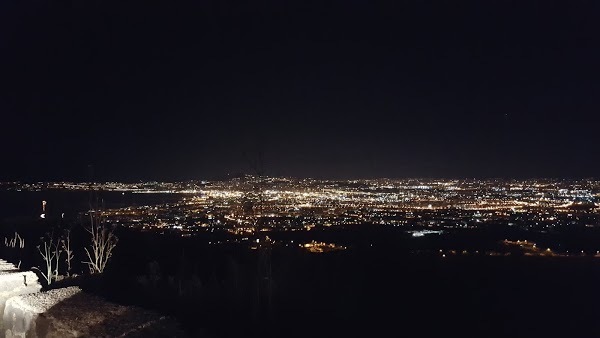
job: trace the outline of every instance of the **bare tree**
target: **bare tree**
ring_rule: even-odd
[[[17,269],[20,269],[21,262],[22,252],[25,246],[25,239],[20,236],[16,231],[15,234],[14,238],[13,238],[9,240],[9,239],[5,237],[4,243],[6,247],[13,249],[17,249],[16,253],[19,259],[19,261],[17,265]]]
[[[17,240],[18,242],[18,248],[23,249],[25,245],[25,240],[16,232],[15,231],[15,236],[13,239],[9,240],[5,236],[5,246],[13,248],[16,248],[17,246]]]
[[[18,238],[19,242],[19,248],[22,249],[25,247],[25,239],[21,237],[20,236],[18,233],[15,233]]]
[[[64,236],[61,240],[61,245],[62,249],[66,254],[67,272],[67,276],[69,276],[71,271],[71,262],[74,257],[72,247],[71,249],[70,242],[70,230],[66,229],[65,232]]]
[[[56,243],[55,245],[54,243],[54,250],[55,266],[54,277],[56,280],[59,275],[59,264],[60,258],[62,251],[62,249],[59,244],[59,240],[57,238]]]
[[[53,235],[50,235],[48,239],[43,242],[44,247],[43,252],[40,245],[36,246],[38,250],[42,256],[46,264],[46,273],[40,270],[40,272],[46,280],[49,286],[55,279],[58,274],[58,260],[61,252],[58,247],[58,243],[54,243]],[[53,267],[53,263],[54,259],[56,261],[56,265],[57,266]]]
[[[104,270],[109,259],[112,255],[112,251],[116,246],[118,239],[114,234],[113,229],[108,227],[97,220],[90,214],[90,219],[91,223],[89,228],[85,228],[91,235],[92,244],[90,248],[85,248],[88,259],[85,263],[88,264],[91,273],[102,273]]]

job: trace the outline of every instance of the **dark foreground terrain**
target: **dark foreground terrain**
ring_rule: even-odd
[[[181,238],[177,234],[163,235],[118,229],[119,244],[103,277],[88,277],[83,265],[76,268],[82,277],[59,282],[54,287],[77,283],[87,292],[101,296],[116,303],[141,306],[178,320],[189,335],[210,337],[403,336],[436,337],[446,336],[497,337],[545,337],[552,336],[587,337],[600,335],[600,323],[596,319],[600,313],[600,259],[591,254],[571,257],[532,257],[513,252],[509,255],[495,256],[484,255],[485,250],[500,250],[499,242],[502,232],[495,231],[468,232],[414,239],[403,232],[372,231],[367,228],[358,228],[350,232],[333,234],[326,231],[312,234],[319,241],[338,237],[344,246],[353,243],[348,250],[317,254],[295,247],[275,246],[252,250],[242,245],[206,245],[216,237]],[[46,225],[40,222],[19,228],[29,238],[28,247],[19,254],[24,269],[42,263],[32,243]],[[577,243],[591,251],[597,238],[594,232],[569,237],[568,246]],[[468,253],[443,256],[438,252],[441,247],[446,252],[452,249],[465,249]],[[86,243],[85,232],[73,230],[73,242]],[[76,261],[82,260],[83,254],[79,249]],[[535,238],[540,243],[553,239]],[[4,248],[3,255],[15,254]],[[526,236],[525,232],[510,236]]]

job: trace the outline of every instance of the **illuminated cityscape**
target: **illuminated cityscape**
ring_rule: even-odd
[[[170,234],[177,233],[185,237],[206,233],[224,234],[222,238],[208,242],[212,245],[239,243],[255,246],[256,242],[270,236],[274,245],[318,247],[308,240],[294,243],[294,239],[277,240],[277,234],[288,232],[305,233],[322,231],[351,230],[355,227],[392,228],[416,238],[459,231],[484,229],[493,226],[502,226],[537,233],[549,233],[583,227],[599,227],[597,199],[600,195],[600,181],[592,180],[439,180],[433,179],[323,180],[245,176],[225,181],[195,181],[170,183],[154,182],[132,183],[36,183],[32,184],[6,183],[1,185],[5,190],[24,191],[86,191],[134,194],[171,195],[173,202],[131,206],[100,210],[107,222],[136,230]],[[335,243],[324,243],[323,249],[309,251],[322,252]]]

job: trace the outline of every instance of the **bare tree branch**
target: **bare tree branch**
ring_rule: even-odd
[[[114,235],[113,230],[97,221],[96,222],[91,214],[90,216],[91,226],[85,230],[92,235],[91,236],[92,242],[90,247],[85,249],[88,261],[82,262],[88,264],[91,273],[103,273],[104,270],[108,261],[112,255],[112,252],[118,242],[118,238]]]
[[[70,244],[70,230],[66,230],[63,238],[61,241],[61,246],[62,250],[66,253],[67,273],[67,275],[70,275],[71,269],[71,262],[74,257],[73,251]]]

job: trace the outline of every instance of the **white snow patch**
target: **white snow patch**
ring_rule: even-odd
[[[35,313],[43,313],[49,310],[50,308],[64,300],[67,299],[80,292],[82,290],[77,286],[63,288],[50,290],[46,292],[41,292],[35,293],[12,297],[7,300],[7,306],[10,302],[10,305],[15,307],[20,308],[24,311],[29,311]]]

